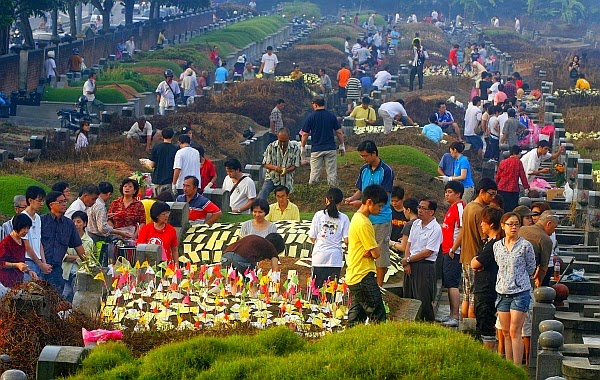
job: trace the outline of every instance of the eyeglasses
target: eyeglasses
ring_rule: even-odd
[[[497,192],[495,191],[486,191],[487,194],[493,197],[497,195]]]
[[[510,228],[515,227],[520,227],[520,223],[504,223],[504,225],[510,227]]]
[[[62,200],[58,201],[58,200],[52,203],[66,204],[67,202],[66,198],[65,200]]]
[[[26,209],[27,206],[24,206],[18,205],[13,207],[16,209],[20,209],[21,210]]]
[[[431,210],[429,207],[421,206],[416,207],[420,210]]]

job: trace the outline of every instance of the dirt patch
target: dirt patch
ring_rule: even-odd
[[[164,71],[164,68],[159,67],[145,66],[137,66],[137,65],[132,68],[133,70],[134,71],[144,75],[163,75]]]
[[[101,87],[103,88],[111,88],[115,89],[121,93],[128,99],[132,99],[137,97],[138,93],[135,89],[128,85],[122,84],[118,84],[120,85],[111,85]]]
[[[278,53],[278,57],[281,61],[277,68],[278,74],[288,75],[293,69],[294,64],[300,65],[300,70],[305,73],[311,73],[318,74],[319,70],[323,68],[330,77],[335,81],[335,76],[340,67],[341,62],[347,61],[345,54],[336,48],[328,44],[322,45],[296,45],[292,50],[283,51]]]

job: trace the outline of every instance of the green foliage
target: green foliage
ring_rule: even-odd
[[[359,28],[352,25],[332,24],[327,24],[315,30],[310,33],[311,38],[326,38],[335,37],[345,39],[345,37],[351,37],[351,42],[356,42],[356,38],[358,37],[358,34],[363,32],[363,30]]]
[[[387,25],[387,24],[383,15],[378,14],[374,11],[367,10],[359,13],[359,26],[362,25],[366,22],[367,22],[370,15],[371,14],[375,13],[374,20],[374,24],[379,27]],[[353,13],[350,17],[349,22],[351,22],[354,16],[354,14]]]
[[[222,338],[200,336],[186,341],[164,345],[150,352],[138,361],[126,352],[119,355],[125,360],[102,367],[95,365],[99,372],[85,378],[82,374],[91,368],[87,361],[94,360],[95,351],[83,362],[84,369],[79,375],[69,379],[174,379],[262,379],[344,379],[385,378],[438,379],[451,380],[483,378],[508,380],[528,378],[526,372],[487,349],[467,335],[429,324],[393,322],[379,325],[360,326],[308,343],[287,328],[282,327],[265,330],[254,336],[234,335]]]
[[[106,342],[108,343],[97,346],[84,361],[82,368],[81,374],[91,376],[111,368],[116,367],[122,364],[129,363],[134,360],[133,356],[128,348],[122,342]]]
[[[578,16],[581,17],[585,15],[586,9],[584,5],[580,1],[576,0],[554,0],[550,2],[550,3],[557,7],[560,20],[568,24],[572,24],[577,20]]]
[[[124,83],[126,81],[133,81],[139,84],[139,86],[133,88],[141,88],[142,92],[148,90],[154,90],[149,88],[150,84],[144,79],[143,75],[129,68],[120,66],[118,67],[112,68],[105,70],[102,74],[98,76],[98,80],[97,85],[100,86],[100,83],[104,83],[111,82],[108,84],[113,84],[112,82]],[[181,73],[181,70],[178,65],[175,65]]]
[[[25,195],[26,189],[30,186],[39,186],[43,188],[48,192],[51,190],[45,185],[33,179],[26,177],[12,175],[6,176],[2,176],[0,176],[0,214],[12,216],[14,214],[13,201],[13,197],[16,195]],[[46,212],[44,210],[40,213]]]
[[[319,6],[314,3],[310,2],[305,2],[295,1],[287,3],[283,6],[282,14],[286,16],[287,19],[291,19],[295,17],[303,17],[307,19],[313,18],[313,17],[317,20],[321,18],[321,14]]]
[[[73,87],[61,89],[57,88],[51,88],[47,87],[42,97],[42,101],[64,102],[71,103],[76,103],[82,94],[82,89]],[[127,103],[126,97],[119,91],[113,88],[98,88],[96,94],[96,98],[100,101],[107,104],[118,104]]]
[[[178,76],[183,72],[181,66],[174,62],[166,60],[149,60],[151,61],[146,61],[131,63],[123,63],[120,67],[126,68],[130,68],[132,69],[138,67],[157,67],[163,69],[163,70],[170,69]]]
[[[595,170],[600,170],[600,161],[593,161],[592,165],[592,169]]]
[[[436,175],[437,171],[438,163],[432,160],[428,155],[413,147],[402,145],[395,145],[391,146],[378,147],[379,155],[386,163],[394,165],[404,165],[418,168],[427,174]],[[348,162],[356,164],[363,164],[364,162],[357,151],[347,153],[343,156],[338,156],[338,164],[343,164]]]
[[[130,80],[116,80],[96,81],[96,86],[99,88],[106,86],[117,84],[127,85],[133,88],[139,93],[145,92],[146,88],[140,83],[146,80],[142,77],[138,81]],[[85,81],[71,81],[71,87],[83,87]]]
[[[302,44],[310,45],[314,45],[327,44],[331,45],[339,50],[343,53],[344,51],[344,44],[345,40],[342,38],[330,37],[328,38],[313,38],[305,40],[302,41]]]

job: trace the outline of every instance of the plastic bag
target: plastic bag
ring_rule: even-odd
[[[572,202],[574,193],[573,188],[572,190],[570,186],[568,182],[568,180],[565,185],[564,195],[565,197],[565,201],[568,203]]]
[[[541,178],[535,178],[530,184],[530,190],[535,190],[540,192],[545,193],[547,189],[551,189],[552,187],[547,181]]]
[[[82,333],[84,345],[88,345],[90,343],[95,343],[99,341],[107,341],[111,340],[115,341],[117,340],[121,340],[123,334],[121,330],[106,330],[100,329],[89,331],[82,327]]]

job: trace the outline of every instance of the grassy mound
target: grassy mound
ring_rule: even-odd
[[[47,192],[51,190],[45,185],[33,179],[26,177],[11,175],[6,176],[0,176],[0,214],[11,215],[14,213],[13,202],[13,197],[18,194],[25,195],[25,190],[30,186],[39,186],[44,188]]]
[[[321,18],[321,14],[319,6],[311,2],[307,2],[295,1],[293,2],[289,2],[284,4],[282,13],[290,20],[296,17],[304,18],[309,19],[313,18],[317,20]]]
[[[381,325],[360,326],[338,334],[330,335],[310,344],[288,329],[284,328],[268,329],[253,336],[235,335],[223,338],[200,337],[159,347],[139,359],[132,358],[130,351],[121,343],[102,345],[93,350],[90,356],[84,360],[81,373],[69,379],[173,379],[305,379],[378,378],[467,379],[479,378],[494,379],[527,379],[527,374],[521,369],[506,361],[493,352],[485,349],[466,335],[435,326],[413,323],[389,323]]]
[[[74,103],[78,102],[79,97],[82,96],[82,89],[78,87],[73,87],[61,89],[59,88],[52,88],[46,87],[42,99],[44,101],[65,102]],[[96,98],[100,101],[107,104],[117,104],[126,103],[127,101],[126,97],[118,90],[110,88],[98,88],[96,94]]]
[[[424,172],[433,176],[436,175],[438,166],[437,162],[433,161],[428,155],[413,147],[404,145],[392,145],[390,146],[383,146],[378,148],[379,155],[383,161],[389,164],[410,166],[418,168]],[[364,162],[357,151],[347,153],[343,156],[338,156],[338,164],[344,164],[348,163],[357,164],[363,164]]]

